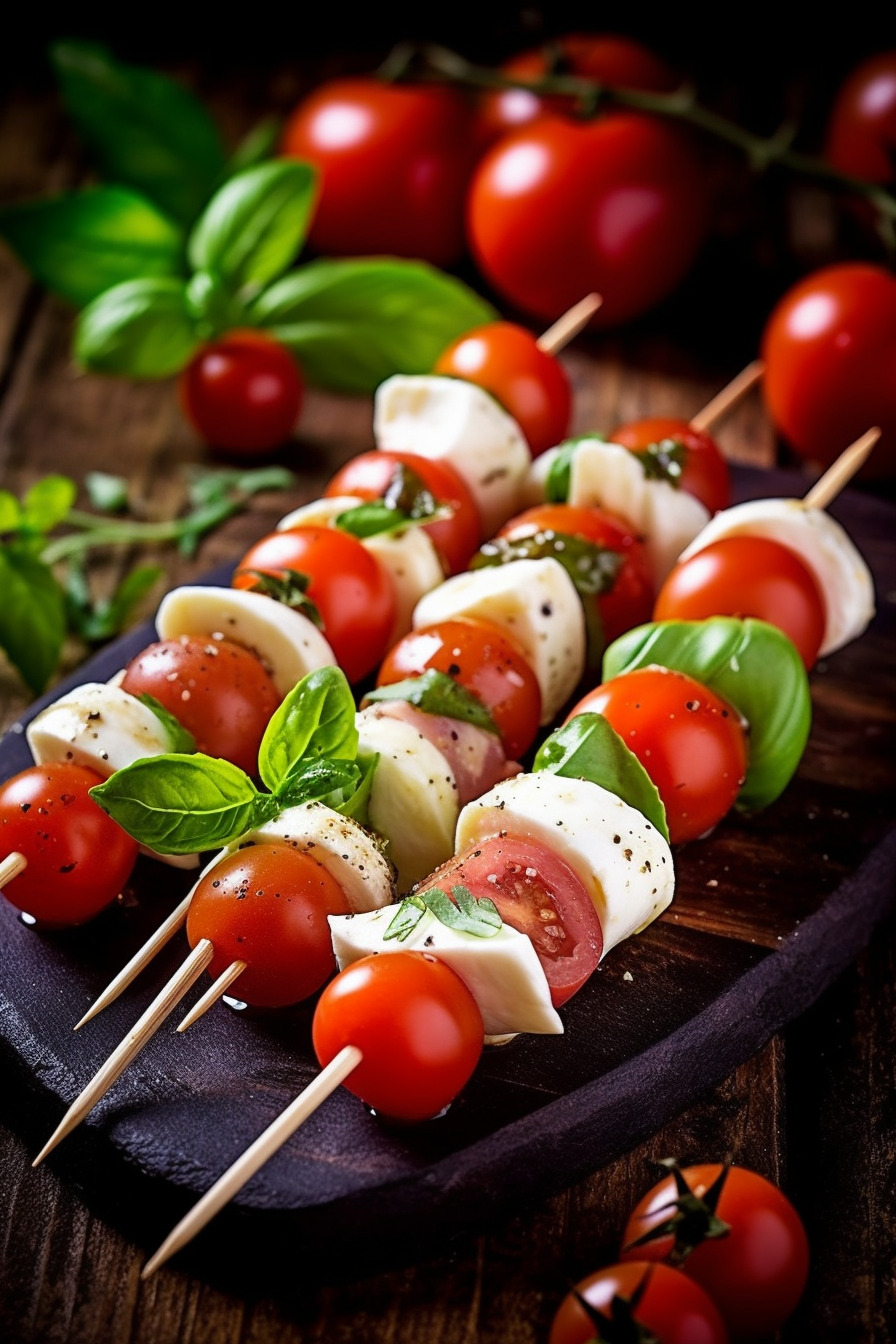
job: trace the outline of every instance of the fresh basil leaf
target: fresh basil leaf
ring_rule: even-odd
[[[684,470],[687,453],[687,448],[679,441],[669,437],[636,451],[635,455],[642,467],[646,478],[665,481],[676,489],[680,488],[682,474]]]
[[[607,648],[603,666],[604,681],[636,668],[657,664],[681,671],[713,690],[743,716],[749,726],[747,774],[735,805],[745,811],[757,811],[774,801],[786,787],[798,767],[811,728],[811,696],[806,669],[793,643],[776,627],[753,618],[715,617],[700,621],[675,621],[645,624],[626,633]]]
[[[322,259],[302,266],[271,285],[250,305],[249,318],[294,351],[310,383],[337,391],[371,394],[384,379],[396,373],[428,373],[448,343],[471,328],[496,319],[496,310],[461,281],[422,262],[389,258],[342,260]]]
[[[235,497],[247,497],[264,490],[279,491],[291,489],[297,484],[297,476],[287,469],[276,465],[253,468],[199,468],[194,471],[188,489],[188,497],[192,505],[203,505],[224,500],[230,501]]]
[[[295,570],[287,570],[280,574],[272,574],[264,571],[249,569],[238,570],[241,575],[249,575],[253,577],[252,590],[266,595],[288,607],[299,611],[309,619],[323,632],[324,622],[316,606],[306,591],[310,583],[310,577]]]
[[[358,749],[358,731],[355,724],[356,709],[353,694],[344,673],[338,667],[328,666],[310,672],[290,691],[269,722],[260,746],[258,763],[261,779],[272,792],[280,791],[290,783],[302,763],[318,758],[340,759],[355,762]]]
[[[397,911],[383,933],[383,941],[405,941],[417,926],[428,908],[421,896],[410,896],[403,899]]]
[[[281,120],[273,115],[265,118],[249,130],[238,144],[225,165],[224,176],[229,178],[274,156],[277,151],[282,129]]]
[[[341,811],[344,805],[356,796],[362,781],[362,770],[356,762],[343,759],[314,758],[299,762],[278,790],[276,796],[278,807],[283,809],[309,802],[319,802],[335,810]]]
[[[642,813],[668,842],[669,838],[664,806],[656,788],[643,766],[603,715],[587,712],[576,715],[547,737],[536,754],[532,771],[546,770],[565,777],[587,780],[608,790]]]
[[[58,664],[66,633],[65,594],[50,568],[26,547],[11,543],[0,548],[0,646],[33,694],[42,693]]]
[[[199,344],[195,321],[188,307],[185,283],[172,277],[126,281],[107,290],[85,308],[77,319],[74,343],[74,356],[84,368],[94,372],[121,375],[136,379],[160,379],[176,374],[184,367]]]
[[[477,726],[498,735],[499,729],[483,703],[471,692],[446,673],[430,667],[422,675],[375,688],[365,694],[362,705],[399,700],[405,701],[430,714],[441,715]]]
[[[545,499],[548,503],[566,503],[569,497],[572,463],[576,452],[577,442],[569,441],[558,446],[552,453],[544,485]]]
[[[5,533],[18,531],[22,521],[22,509],[19,501],[13,493],[3,488],[0,492],[0,536]]]
[[[232,290],[238,291],[246,287],[259,288],[279,276],[294,260],[304,240],[316,200],[318,171],[310,164],[292,159],[276,159],[246,169],[229,179],[214,195],[192,231],[188,245],[188,255],[194,269],[211,271],[219,275]]]
[[[101,512],[110,514],[123,513],[128,510],[128,484],[126,478],[101,471],[91,471],[85,474],[84,483],[92,506]]]
[[[148,693],[142,692],[137,697],[155,716],[160,722],[164,728],[169,741],[169,749],[170,753],[187,754],[195,753],[196,749],[195,738],[165,706],[153,696]]]
[[[187,282],[185,293],[187,309],[204,341],[209,340],[219,334],[245,325],[243,307],[220,277],[211,271],[201,270],[194,273]]]
[[[225,154],[216,126],[201,101],[181,85],[159,72],[117,61],[103,45],[68,41],[54,44],[50,54],[64,104],[94,156],[102,176],[143,192],[177,222],[191,224],[209,197],[224,168]]]
[[[487,896],[477,900],[465,886],[455,884],[451,889],[451,899],[441,888],[433,888],[417,894],[436,918],[447,927],[479,937],[491,937],[497,934],[502,926],[501,917],[494,903]]]
[[[402,530],[410,525],[409,517],[401,510],[390,507],[382,500],[370,500],[342,512],[333,520],[336,527],[360,539],[368,538]]]
[[[140,566],[128,572],[110,597],[95,602],[91,595],[83,554],[69,556],[65,578],[66,608],[69,625],[89,644],[104,643],[122,630],[135,607],[151,589],[164,572],[160,566]],[[172,750],[183,749],[172,746]]]
[[[379,753],[369,753],[360,751],[356,762],[360,771],[360,780],[353,793],[346,797],[335,809],[367,828],[370,795],[379,757]]]
[[[94,800],[138,842],[163,854],[188,854],[222,846],[271,819],[280,809],[271,795],[260,793],[242,770],[226,761],[197,753],[192,755],[168,754],[144,758],[113,773],[107,780],[89,791]]]
[[[39,284],[79,308],[113,285],[132,278],[177,274],[183,265],[183,238],[180,229],[143,196],[119,186],[97,186],[47,199],[20,203],[0,210],[0,234]]]
[[[25,492],[22,503],[21,525],[39,533],[47,533],[65,521],[76,499],[77,489],[75,482],[69,477],[56,474],[49,474],[42,477]]]

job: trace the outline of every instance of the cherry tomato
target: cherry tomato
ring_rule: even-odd
[[[667,1265],[642,1260],[619,1263],[602,1268],[579,1282],[574,1292],[565,1297],[553,1320],[548,1344],[588,1344],[604,1336],[578,1300],[576,1293],[585,1299],[593,1310],[609,1322],[613,1317],[614,1298],[630,1304],[626,1316],[642,1326],[661,1344],[727,1344],[728,1334],[721,1316],[710,1295],[680,1271]],[[634,1329],[629,1333],[619,1333],[619,1338],[639,1338]]]
[[[421,487],[428,490],[438,504],[450,509],[450,515],[422,525],[439,553],[448,574],[455,574],[466,568],[481,539],[481,521],[478,508],[467,484],[449,463],[416,454],[374,449],[350,459],[329,481],[324,492],[325,497],[352,495],[366,500],[383,499],[395,484],[403,467],[409,490],[415,488],[414,477],[418,478]]]
[[[133,867],[138,853],[137,843],[92,800],[87,790],[102,783],[102,775],[69,761],[28,767],[0,785],[0,848],[4,857],[17,851],[26,858],[26,867],[3,887],[3,894],[12,905],[49,927],[74,926],[91,919],[118,896]]]
[[[733,804],[745,776],[747,758],[745,735],[737,713],[710,689],[681,672],[661,667],[651,667],[620,674],[584,695],[569,716],[588,711],[603,714],[643,765],[657,789],[664,804],[671,842],[675,843],[702,837],[724,817]]]
[[[603,950],[603,935],[596,909],[582,881],[559,854],[529,837],[509,833],[477,843],[475,847],[443,864],[432,876],[414,888],[419,892],[439,887],[450,897],[451,884],[464,884],[477,899],[487,897],[493,901],[505,923],[530,937],[544,970],[554,1006],[559,1007],[583,985],[597,966]]]
[[[622,555],[623,561],[612,589],[596,598],[606,642],[610,642],[629,629],[651,619],[654,593],[645,546],[621,520],[599,508],[558,503],[535,505],[508,521],[499,531],[498,536],[513,539],[543,531],[551,531],[582,537],[600,547]]]
[[[537,679],[523,652],[515,642],[496,626],[484,621],[459,618],[436,623],[411,631],[394,645],[383,661],[376,681],[379,686],[389,685],[409,677],[419,676],[430,668],[446,673],[476,696],[490,713],[500,733],[506,756],[513,761],[519,759],[534,741],[541,718],[541,695]]]
[[[536,337],[524,327],[511,322],[495,322],[471,330],[451,344],[437,360],[433,372],[471,381],[486,389],[518,423],[528,442],[533,458],[568,436],[572,410],[572,389],[565,370],[555,357],[540,348]]]
[[[796,1307],[807,1281],[809,1256],[807,1238],[802,1222],[791,1202],[773,1183],[747,1169],[733,1165],[727,1173],[714,1213],[731,1229],[725,1235],[702,1241],[680,1261],[681,1271],[711,1294],[734,1340],[770,1339]],[[634,1247],[631,1243],[666,1223],[675,1212],[676,1187],[673,1175],[657,1183],[632,1210],[623,1235],[623,1259],[662,1260],[673,1252],[674,1238],[670,1234]],[[699,1197],[705,1196],[723,1171],[721,1164],[700,1164],[682,1169],[685,1184]]]
[[[256,330],[237,330],[200,348],[179,376],[179,394],[184,413],[198,434],[212,447],[240,454],[266,453],[284,443],[292,433],[303,402],[304,388],[298,365],[289,351],[275,340]]]
[[[473,174],[468,200],[467,231],[470,248],[485,280],[512,305],[539,319],[554,320],[588,292],[601,293],[603,301],[590,325],[605,328],[629,321],[665,298],[681,282],[697,255],[706,232],[708,214],[704,176],[690,143],[675,127],[643,115],[619,112],[586,122],[548,116],[503,138],[484,155]]]
[[[353,77],[326,82],[299,103],[286,122],[281,141],[282,154],[314,163],[320,174],[319,197],[308,237],[313,249],[327,255],[391,254],[422,259],[439,266],[450,266],[463,254],[463,201],[475,150],[471,136],[472,108],[458,91],[439,85],[388,84],[372,77]]]
[[[896,49],[869,56],[851,71],[839,89],[831,107],[826,134],[825,155],[835,168],[852,176],[884,184],[893,183],[896,157]]]
[[[239,997],[257,1007],[280,1007],[299,1002],[315,992],[336,970],[327,916],[347,913],[350,907],[338,882],[311,854],[284,844],[260,843],[237,850],[220,861],[201,878],[190,900],[186,932],[192,948],[203,938],[212,941],[215,956],[207,969],[214,979],[238,959],[248,964],[239,977]]]
[[[794,551],[769,538],[738,535],[720,539],[676,564],[660,588],[653,614],[653,620],[697,620],[716,615],[755,617],[781,628],[795,644],[808,670],[815,665],[826,626],[826,606],[814,576]]]
[[[798,456],[813,463],[828,464],[869,427],[879,426],[883,434],[861,470],[862,477],[879,479],[896,474],[896,379],[892,376],[896,351],[896,277],[885,268],[862,262],[845,262],[822,268],[808,275],[787,291],[773,310],[762,333],[761,354],[765,362],[763,393],[768,412],[778,431]]]
[[[250,547],[237,566],[232,582],[237,589],[251,589],[258,583],[251,570],[283,577],[288,570],[308,576],[307,594],[321,616],[325,636],[349,682],[357,682],[379,663],[387,647],[395,619],[395,593],[388,573],[357,538],[336,528],[313,526],[272,532]]]
[[[124,690],[136,696],[147,694],[153,696],[193,734],[198,751],[228,760],[251,775],[256,773],[258,751],[264,731],[281,698],[273,681],[257,657],[245,647],[223,639],[185,636],[153,643],[128,663],[121,685]]]
[[[472,1075],[482,1051],[484,1029],[480,1009],[466,984],[449,966],[429,954],[410,950],[369,956],[347,966],[323,991],[312,1021],[312,1040],[318,1060],[324,1067],[345,1045],[354,1045],[362,1052],[363,1060],[346,1080],[346,1086],[380,1114],[397,1120],[416,1121],[435,1117],[451,1103]]]
[[[642,452],[652,445],[668,440],[681,445],[684,450],[683,470],[679,480],[680,487],[700,500],[711,514],[729,506],[731,494],[730,475],[727,461],[709,434],[690,425],[686,420],[670,417],[654,417],[630,422],[615,429],[608,437],[613,442],[621,444],[636,452]]]

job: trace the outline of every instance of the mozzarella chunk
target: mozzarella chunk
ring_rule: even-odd
[[[813,575],[825,602],[826,621],[820,656],[832,653],[863,633],[875,614],[875,599],[873,579],[868,566],[843,527],[824,510],[808,507],[799,498],[753,499],[716,513],[681,555],[683,561],[713,542],[735,535],[761,536],[782,544],[797,554]]]
[[[454,847],[459,855],[489,837],[506,834],[528,837],[550,848],[575,871],[591,895],[600,920],[604,940],[603,955],[623,939],[642,930],[670,904],[674,888],[673,858],[667,842],[642,814],[615,795],[590,781],[564,777],[546,770],[510,778],[461,810]]]
[[[555,559],[549,558],[520,559],[455,575],[421,599],[414,611],[413,624],[415,629],[462,616],[494,622],[519,643],[536,677],[541,691],[541,724],[552,722],[578,685],[585,669],[586,635],[583,605],[571,577]]]
[[[524,479],[532,458],[528,444],[518,424],[488,392],[472,382],[436,375],[396,375],[379,384],[374,399],[373,429],[378,449],[413,453],[448,462],[467,483],[480,511],[483,537],[490,537],[518,508]]]
[[[370,954],[404,950],[427,951],[450,966],[466,982],[482,1013],[486,1037],[519,1033],[562,1034],[563,1024],[552,1004],[546,978],[530,938],[505,924],[492,937],[482,937],[445,926],[428,910],[405,938],[384,941],[384,935],[398,908],[393,906],[357,916],[329,916],[335,956],[340,970],[354,961]]]
[[[196,636],[228,640],[247,647],[259,658],[271,675],[281,696],[285,696],[310,671],[336,664],[336,658],[327,640],[311,620],[300,612],[261,593],[224,587],[189,585],[173,589],[161,602],[156,617],[156,628],[161,639]]]

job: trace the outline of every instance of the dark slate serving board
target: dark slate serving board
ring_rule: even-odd
[[[444,1117],[421,1127],[386,1128],[343,1089],[329,1099],[185,1254],[223,1274],[268,1276],[295,1269],[297,1253],[309,1274],[363,1257],[366,1271],[431,1253],[452,1234],[465,1235],[518,1203],[565,1187],[639,1142],[729,1073],[811,1003],[863,947],[896,896],[894,604],[896,597],[896,508],[852,490],[831,508],[860,546],[875,574],[879,612],[867,633],[812,673],[814,727],[798,775],[778,802],[757,818],[727,818],[710,838],[678,850],[676,899],[665,915],[643,934],[614,949],[591,980],[563,1009],[564,1037],[524,1038],[488,1051],[469,1086]],[[184,1037],[173,1034],[180,1009],[77,1130],[48,1160],[148,1249],[317,1072],[308,1041],[312,1004],[286,1012],[249,1015],[219,1006]],[[70,1029],[91,1001],[188,887],[191,876],[141,859],[132,901],[67,934],[37,933],[0,901],[0,1061],[7,1106],[36,1152],[66,1108],[186,953],[182,934],[117,1002],[75,1036]],[[64,684],[107,678],[154,637],[150,623],[110,646]],[[799,494],[799,477],[737,469],[735,495]],[[30,763],[22,729],[25,719],[0,742],[0,778]],[[60,694],[57,686],[27,717]]]

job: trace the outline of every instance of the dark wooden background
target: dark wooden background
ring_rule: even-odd
[[[32,1172],[35,1134],[0,1079],[0,1339],[38,1341],[270,1344],[274,1341],[474,1341],[538,1344],[568,1281],[613,1258],[628,1208],[654,1178],[653,1160],[669,1155],[709,1159],[730,1154],[784,1186],[806,1220],[814,1260],[809,1288],[785,1340],[891,1340],[896,1310],[896,1110],[892,1077],[896,1059],[896,922],[890,920],[854,964],[808,1013],[653,1138],[567,1192],[527,1209],[461,1245],[421,1244],[419,1264],[390,1274],[367,1278],[363,1263],[311,1295],[295,1296],[287,1282],[275,1296],[245,1299],[170,1267],[143,1286],[138,1273],[150,1246],[132,1244],[92,1209],[90,1195],[58,1180],[51,1163]],[[646,412],[690,415],[754,355],[763,317],[786,281],[839,247],[838,223],[826,198],[769,182],[756,193],[741,181],[737,207],[678,296],[625,332],[579,339],[563,356],[576,388],[576,428],[604,427]],[[175,22],[162,9],[139,31],[93,10],[76,28],[41,14],[18,16],[19,42],[7,44],[1,63],[7,92],[0,114],[0,202],[18,200],[85,181],[89,167],[62,115],[41,58],[47,39],[64,35],[105,38],[126,58],[162,64],[205,96],[230,142],[266,111],[284,112],[315,77],[345,68],[371,68],[370,54],[388,47],[390,11],[374,8],[339,40],[295,15],[282,39],[250,15],[243,28],[209,33],[188,13]],[[17,492],[50,470],[81,477],[87,468],[126,473],[153,517],[171,516],[184,505],[185,467],[211,460],[180,417],[171,384],[139,385],[78,375],[70,360],[71,313],[34,287],[13,258],[0,248],[0,484]],[[736,39],[714,23],[688,24],[677,14],[651,28],[629,27],[689,70],[720,106],[770,130],[783,110],[800,110],[809,137],[838,77],[859,54],[892,41],[885,28],[822,30],[769,41],[768,18],[759,13]],[[165,564],[167,586],[181,583],[240,553],[297,501],[314,497],[337,464],[370,444],[370,401],[310,393],[294,441],[278,458],[300,473],[295,499],[263,495],[206,541],[196,559],[140,552]],[[483,60],[501,57],[539,31],[538,11],[494,6],[488,29],[477,28],[461,7],[425,33]],[[733,460],[768,466],[787,460],[754,394],[724,424],[718,438]],[[11,722],[29,700],[12,671],[0,662],[0,728]],[[96,581],[109,586],[138,558],[134,552],[105,557]],[[553,32],[583,23],[581,6],[552,9]],[[75,665],[84,651],[72,646],[67,665]]]

